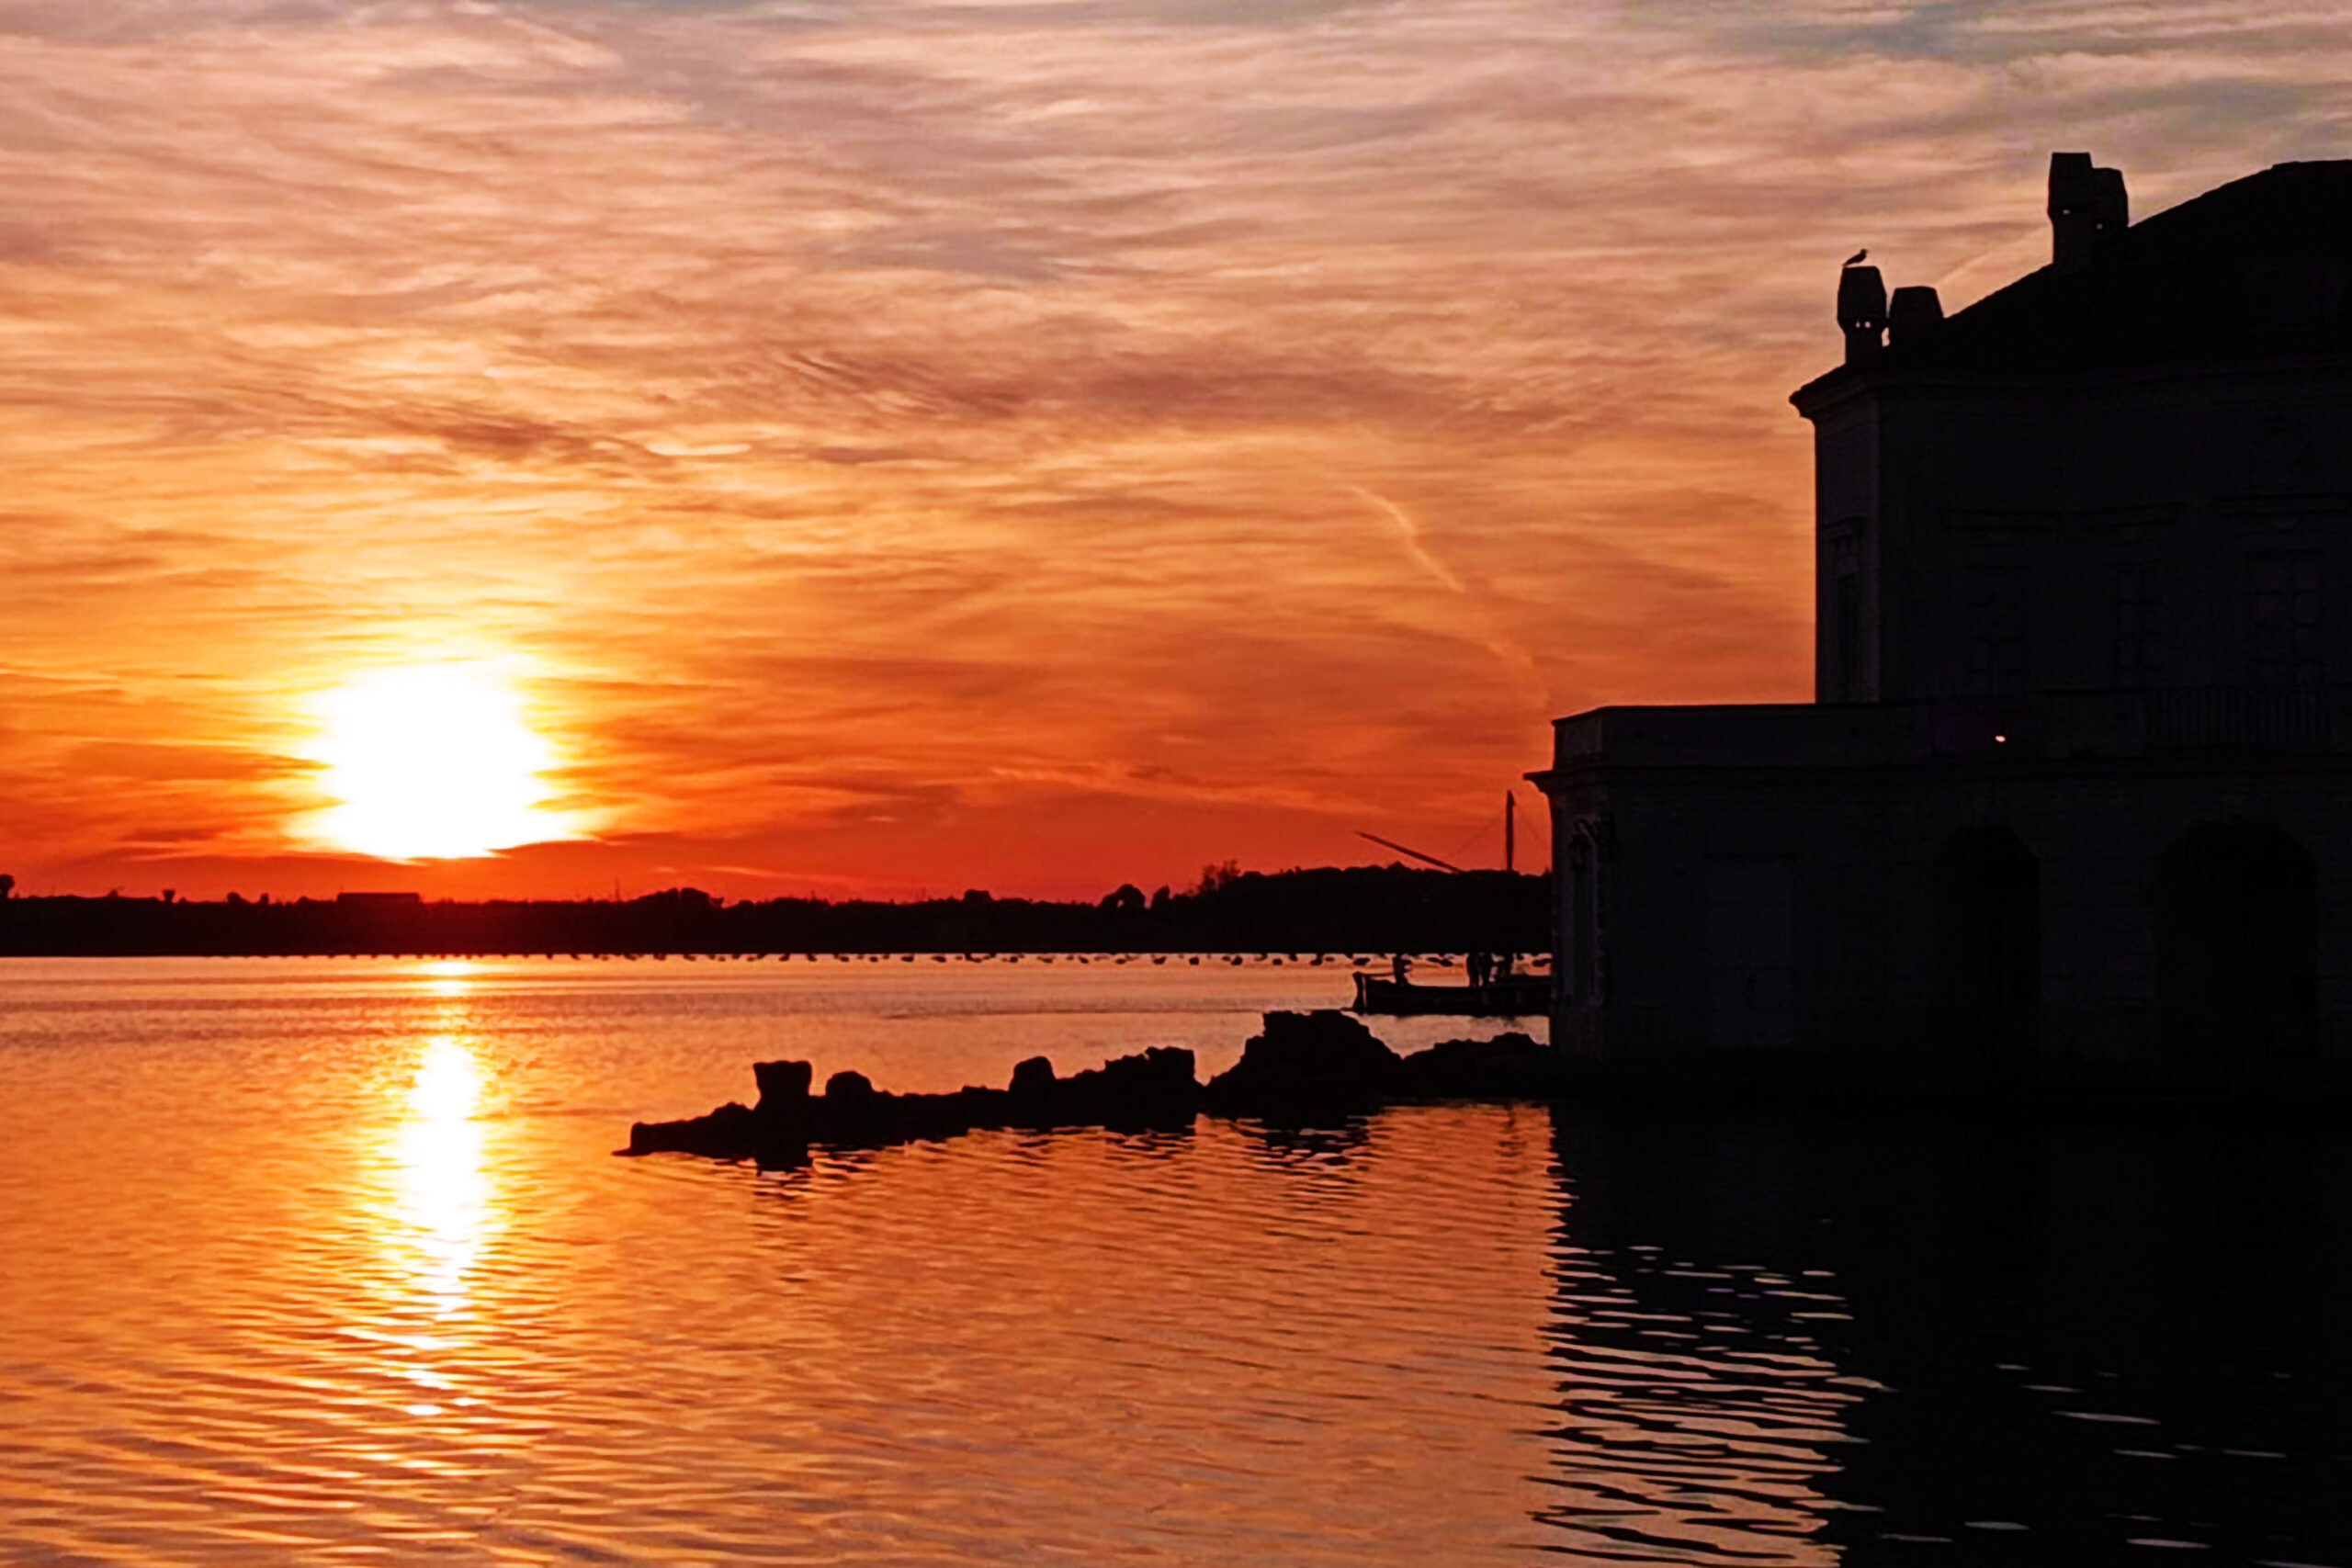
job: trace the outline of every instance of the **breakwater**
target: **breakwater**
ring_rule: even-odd
[[[1463,1099],[1549,1099],[1565,1087],[1557,1056],[1522,1032],[1484,1041],[1453,1041],[1401,1056],[1345,1012],[1269,1012],[1235,1066],[1202,1084],[1190,1050],[1158,1047],[1063,1077],[1045,1056],[1019,1063],[1005,1088],[972,1087],[941,1094],[892,1094],[854,1070],[834,1073],[816,1094],[811,1065],[795,1060],[755,1064],[756,1103],[729,1103],[700,1118],[633,1125],[626,1155],[681,1152],[781,1167],[801,1162],[811,1146],[869,1148],[992,1129],[1046,1129],[1091,1126],[1138,1130],[1188,1126],[1202,1113],[1309,1122],[1358,1113],[1396,1101]]]
[[[2335,1065],[2298,1064],[2301,1071],[2256,1073],[2204,1064],[1990,1063],[1930,1057],[1897,1063],[1839,1053],[1676,1051],[1634,1061],[1576,1059],[1515,1032],[1490,1040],[1455,1040],[1401,1055],[1345,1011],[1270,1011],[1234,1068],[1201,1083],[1191,1050],[1158,1047],[1063,1077],[1043,1055],[1018,1064],[1006,1088],[969,1087],[947,1093],[890,1094],[856,1071],[837,1072],[815,1093],[811,1065],[795,1060],[756,1063],[757,1102],[727,1104],[699,1118],[633,1124],[626,1155],[681,1152],[783,1168],[804,1162],[812,1147],[872,1148],[995,1129],[1176,1129],[1206,1113],[1298,1125],[1326,1124],[1397,1103],[1444,1101],[1566,1101],[1595,1108],[1975,1119],[2012,1117],[2341,1124],[2352,1114],[2352,1072]]]

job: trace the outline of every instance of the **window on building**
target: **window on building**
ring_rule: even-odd
[[[1819,655],[1824,660],[1825,694],[1834,700],[1860,701],[1876,695],[1865,678],[1860,551],[1856,525],[1849,524],[1826,536],[1826,552],[1824,580],[1828,589],[1823,604],[1826,636]]]
[[[2003,695],[2020,692],[2026,685],[2028,615],[2027,579],[2022,570],[2009,567],[1973,568],[1968,574],[1963,613],[1964,690],[1970,695]]]
[[[2318,684],[2324,678],[2322,649],[2323,578],[2321,557],[2315,551],[2256,555],[2248,564],[2252,673],[2256,682],[2267,685]]]
[[[1859,572],[1846,569],[1834,577],[1832,588],[1832,656],[1840,684],[1840,694],[1846,700],[1860,700],[1867,694],[1863,689],[1860,626],[1860,599]]]
[[[2131,689],[2159,684],[2163,672],[2162,592],[2157,568],[2149,562],[2116,566],[2113,576],[2112,677],[2115,685]]]

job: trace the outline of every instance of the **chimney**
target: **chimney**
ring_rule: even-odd
[[[1849,265],[1841,272],[1838,294],[1838,317],[1845,338],[1847,364],[1857,364],[1874,356],[1880,350],[1887,315],[1887,295],[1878,267],[1865,265]]]
[[[2099,167],[2093,170],[2096,178],[2095,197],[2096,230],[2102,249],[2129,226],[2129,202],[2122,172],[2117,168]]]
[[[1890,343],[1897,346],[1914,344],[1927,338],[1944,319],[1938,292],[1932,286],[1904,286],[1894,289],[1888,315]]]
[[[2052,152],[2050,165],[2047,210],[2053,228],[2052,265],[2064,272],[2078,269],[2106,253],[2129,224],[2128,197],[2120,170],[2094,166],[2088,152]]]

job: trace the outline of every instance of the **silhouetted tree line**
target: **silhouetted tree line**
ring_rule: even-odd
[[[373,896],[322,900],[96,897],[0,897],[0,953],[21,955],[436,954],[692,953],[1337,952],[1538,951],[1549,948],[1548,878],[1499,872],[1446,873],[1397,866],[1244,872],[1230,863],[1206,869],[1196,886],[1182,891],[1123,886],[1091,904],[996,897],[985,891],[907,903],[787,897],[735,903],[687,886],[622,901],[401,901]]]

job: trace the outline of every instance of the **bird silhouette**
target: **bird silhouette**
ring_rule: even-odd
[[[1868,252],[1866,247],[1859,250],[1842,265],[1848,267],[1853,266],[1863,262],[1867,257]]]

